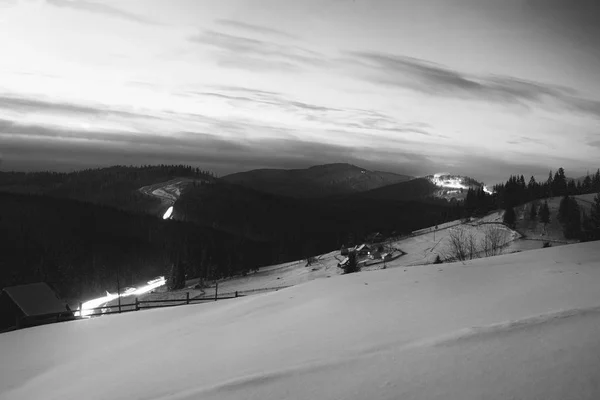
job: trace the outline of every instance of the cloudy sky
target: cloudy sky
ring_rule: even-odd
[[[222,173],[266,167],[294,168],[323,163],[348,162],[368,168],[418,175],[444,171],[463,173],[491,183],[515,173],[545,177],[549,169],[563,166],[572,177],[600,167],[600,4],[595,0],[87,0],[0,0],[0,168],[4,170],[66,170],[115,164],[185,163]]]

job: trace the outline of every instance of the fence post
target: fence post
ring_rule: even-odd
[[[218,291],[218,282],[216,282],[215,291],[215,301],[217,301]]]
[[[186,304],[189,304],[190,297],[189,296],[189,292],[186,292]]]
[[[135,299],[135,311],[139,311],[140,307],[139,306],[139,301],[137,296]]]
[[[82,310],[82,302],[79,302],[79,316],[80,318],[83,317]]]
[[[237,299],[238,295],[238,291],[235,291],[235,296]]]

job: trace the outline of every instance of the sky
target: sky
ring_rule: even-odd
[[[550,169],[564,168],[573,178],[600,168],[600,3],[595,0],[209,0],[0,0],[0,170],[70,170],[119,164],[183,163],[211,170],[219,175],[258,168],[302,168],[317,164],[345,162],[368,168],[419,176],[441,171],[468,175],[490,184],[506,179],[511,173],[546,177]]]

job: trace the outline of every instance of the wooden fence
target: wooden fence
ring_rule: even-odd
[[[79,311],[68,311],[32,316],[17,317],[16,326],[5,331],[60,322],[78,320],[107,315],[138,311],[146,309],[160,308],[202,303],[203,302],[232,299],[246,296],[251,293],[263,291],[276,291],[290,286],[275,287],[256,289],[226,293],[219,293],[216,291],[214,295],[206,296],[190,297],[190,293],[186,292],[185,298],[177,299],[140,300],[136,297],[134,303],[112,305],[87,309],[84,311],[91,312],[91,315],[82,317],[78,315]],[[82,303],[80,303],[79,310],[82,308]]]
[[[237,292],[229,294],[221,294],[215,293],[215,295],[210,297],[201,297],[191,298],[188,291],[185,298],[181,299],[140,300],[136,297],[134,303],[119,304],[86,309],[85,312],[91,312],[90,316],[80,316],[78,311],[68,311],[31,316],[24,316],[16,319],[16,329],[53,323],[84,319],[91,317],[95,317],[113,314],[117,314],[155,308],[169,307],[201,303],[202,302],[231,299],[246,296]],[[80,303],[79,311],[83,305]]]

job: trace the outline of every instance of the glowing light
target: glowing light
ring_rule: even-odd
[[[165,213],[163,217],[164,220],[165,218],[165,220],[171,217],[173,212],[173,206],[170,206],[168,210]]]
[[[121,297],[121,298],[125,297],[142,295],[160,287],[166,284],[166,279],[162,276],[147,282],[147,285],[137,288],[129,288],[119,296],[118,294],[112,294],[107,291],[105,296],[88,301],[82,304],[82,309],[75,313],[76,316],[87,317],[91,316],[96,311],[92,309],[101,307],[111,301]]]

